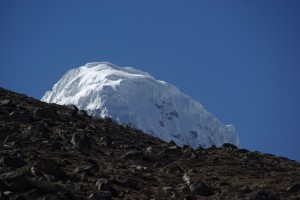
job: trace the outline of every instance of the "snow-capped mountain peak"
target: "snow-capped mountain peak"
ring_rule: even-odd
[[[224,125],[214,116],[203,108],[201,104],[190,97],[184,94],[176,87],[166,82],[157,80],[148,73],[129,67],[119,67],[107,62],[95,62],[70,70],[53,86],[52,90],[47,92],[42,99],[42,101],[60,104],[73,104],[81,109],[85,110],[91,115],[101,117],[110,117],[122,124],[127,124],[133,127],[140,129],[149,134],[167,141],[174,140],[178,145],[182,145],[186,144],[193,147],[215,145],[219,146],[225,143],[231,143],[239,146],[239,140],[233,125]]]

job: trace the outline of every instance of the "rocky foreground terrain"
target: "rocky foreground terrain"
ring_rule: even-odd
[[[99,119],[90,117],[83,111],[78,110],[75,106],[63,106],[45,103],[27,96],[0,88],[0,199],[13,199],[17,200],[30,199],[166,199],[240,199],[263,200],[286,199],[300,199],[300,163],[288,159],[258,152],[251,152],[245,149],[239,149],[232,145],[226,143],[220,148],[213,147],[206,149],[201,148],[194,150],[187,146],[179,147],[173,142],[166,143],[129,127],[119,125],[108,119]]]

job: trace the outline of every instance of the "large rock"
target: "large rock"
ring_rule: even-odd
[[[208,187],[206,184],[201,181],[197,181],[193,183],[191,183],[189,187],[191,192],[197,195],[204,196],[204,197],[213,195],[214,193],[212,189],[213,188]]]
[[[96,200],[108,200],[112,199],[112,195],[110,191],[98,191],[100,192],[95,192],[88,196],[90,197],[87,199]]]
[[[32,187],[31,183],[28,180],[23,172],[17,171],[12,171],[10,172],[6,172],[1,174],[0,176],[0,180],[4,182],[5,184],[11,188],[16,191],[25,191],[31,189]]]
[[[256,192],[247,199],[249,200],[279,200],[278,196],[273,194],[273,193],[263,190],[261,190]]]
[[[91,146],[91,144],[89,138],[87,134],[84,130],[80,130],[79,132],[79,130],[75,132],[72,137],[71,142],[74,146],[81,148],[90,148]]]
[[[25,161],[18,157],[14,157],[6,156],[7,157],[2,157],[0,160],[0,165],[4,167],[8,167],[19,168],[25,165],[26,163]]]
[[[123,154],[122,158],[132,160],[143,160],[144,156],[142,151],[132,150],[133,151],[129,151],[124,154]]]
[[[66,173],[65,173],[60,165],[55,161],[51,159],[45,158],[40,158],[36,164],[33,166],[35,167],[41,171],[47,174],[53,175],[55,178],[65,180],[67,177]]]
[[[34,113],[35,115],[35,117],[46,118],[50,118],[59,120],[60,118],[57,112],[54,108],[50,107],[46,107],[42,108],[37,108]]]
[[[14,118],[18,120],[26,122],[30,122],[32,121],[32,117],[30,116],[28,112],[24,111],[14,111],[10,113],[9,116],[10,117]]]

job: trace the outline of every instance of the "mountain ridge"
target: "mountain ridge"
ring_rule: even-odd
[[[167,143],[157,138],[145,134],[138,130],[116,123],[109,119],[102,119],[88,116],[86,112],[79,109],[72,105],[66,106],[45,103],[30,97],[0,88],[0,198],[5,200],[14,199],[108,199],[182,199],[186,200],[205,199],[218,199],[279,200],[300,199],[300,164],[289,159],[259,152],[240,149],[231,144],[225,144],[218,148],[214,146],[206,149],[202,148],[193,149],[187,146],[179,147],[172,141]]]
[[[122,68],[107,62],[94,62],[68,71],[53,87],[51,91],[47,91],[41,100],[49,103],[68,104],[73,104],[82,109],[87,111],[91,116],[105,117],[109,117],[122,124],[126,124],[167,141],[174,140],[179,146],[188,145],[197,148],[198,146],[207,147],[213,145],[220,146],[224,143],[230,143],[239,146],[239,139],[237,134],[233,125],[224,125],[212,114],[205,110],[202,104],[183,93],[175,86],[169,83],[156,79],[148,73],[129,67]]]

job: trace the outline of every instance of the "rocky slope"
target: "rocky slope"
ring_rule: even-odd
[[[300,199],[300,163],[288,159],[258,152],[251,152],[244,149],[239,149],[232,145],[226,144],[219,148],[213,147],[206,149],[201,148],[194,150],[188,146],[178,147],[172,141],[167,143],[143,133],[138,130],[119,125],[108,119],[98,119],[87,116],[85,112],[79,110],[74,106],[63,106],[41,102],[32,98],[0,88],[0,199],[145,199],[247,199],[251,200],[268,199]]]
[[[157,80],[149,74],[130,67],[119,67],[107,62],[95,62],[70,70],[54,85],[52,89],[45,94],[41,101],[63,105],[74,104],[80,109],[86,110],[89,115],[105,118],[104,117],[108,116],[121,124],[126,124],[139,130],[168,142],[172,140],[180,146],[187,145],[194,148],[201,147],[208,147],[213,145],[220,146],[224,143],[230,143],[239,146],[239,139],[237,134],[233,125],[225,125],[218,120],[214,115],[210,113],[198,102],[187,95],[181,92],[178,88],[171,84],[163,81]]]

